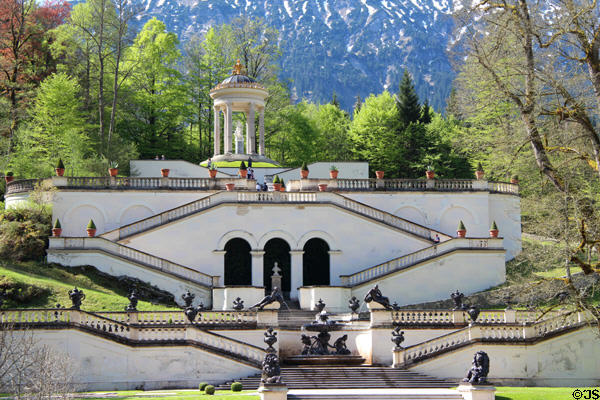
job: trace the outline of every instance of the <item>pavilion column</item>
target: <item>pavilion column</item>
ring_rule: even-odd
[[[232,145],[233,141],[232,128],[232,107],[231,102],[225,102],[225,111],[226,115],[225,118],[224,149],[224,153],[232,153]]]
[[[250,103],[249,107],[249,111],[247,116],[246,137],[246,154],[253,154],[256,152],[255,139],[255,112],[254,103]]]
[[[290,298],[294,299],[298,299],[298,288],[303,286],[303,258],[304,250],[293,250],[289,252],[291,257],[291,279]]]
[[[264,130],[264,107],[260,110],[259,119],[259,154],[263,156],[265,155],[265,151]]]
[[[213,107],[214,111],[214,154],[215,156],[220,154],[220,133],[221,135],[220,128],[220,112],[219,107],[215,106]]]
[[[265,251],[259,250],[250,251],[251,256],[252,282],[252,286],[260,287],[264,286],[264,268],[263,264],[264,262],[264,257]]]

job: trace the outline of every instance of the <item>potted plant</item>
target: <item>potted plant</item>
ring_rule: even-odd
[[[62,233],[62,230],[60,222],[58,218],[57,218],[53,226],[52,231],[52,236],[55,237],[60,237]]]
[[[170,172],[170,169],[166,168],[162,168],[161,171],[162,178],[163,177],[168,177]]]
[[[328,185],[326,184],[318,184],[318,187],[319,191],[323,192],[327,191],[327,189]]]
[[[94,237],[96,233],[96,226],[93,220],[91,218],[86,229],[88,237]]]
[[[247,176],[247,167],[244,161],[242,161],[239,168],[239,174],[241,177],[242,178],[246,178]]]
[[[428,165],[426,169],[426,178],[429,179],[434,179],[435,177],[435,169],[433,165]]]
[[[512,175],[510,181],[511,184],[519,184],[519,179],[518,175]]]
[[[330,170],[330,178],[333,179],[337,179],[339,171],[335,165],[331,165]]]
[[[477,180],[481,180],[484,176],[484,171],[481,162],[478,162],[477,168],[475,172],[476,178]]]
[[[375,171],[376,177],[378,179],[383,179],[384,177],[384,171],[380,170],[376,170],[378,171]]]
[[[209,177],[211,178],[215,178],[217,174],[217,169],[215,165],[214,164],[210,164],[212,165],[209,168]]]
[[[235,183],[226,183],[225,186],[226,186],[226,190],[229,191],[233,191],[235,188]]]
[[[65,171],[65,167],[61,158],[59,160],[55,168],[56,175],[59,176],[63,176]]]
[[[112,161],[109,163],[109,167],[108,171],[110,176],[112,177],[116,177],[118,173],[118,162],[114,161]]]
[[[457,228],[457,237],[461,238],[465,238],[466,237],[466,233],[467,231],[465,226],[462,220],[460,220],[460,221]]]
[[[278,175],[275,175],[273,179],[273,185],[274,191],[280,191],[281,189],[281,181]]]
[[[9,183],[13,181],[14,179],[14,175],[12,171],[7,171],[5,175],[5,179],[6,183]]]
[[[300,175],[301,175],[301,179],[305,179],[307,178],[309,174],[309,170],[307,165],[306,162],[303,162],[301,166]]]
[[[281,192],[285,192],[286,191],[285,184],[284,180],[282,179],[280,179],[281,186],[280,189]]]
[[[491,238],[497,238],[498,236],[499,231],[495,220],[493,222],[490,228],[489,233]]]

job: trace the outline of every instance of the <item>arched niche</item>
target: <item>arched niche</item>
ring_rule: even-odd
[[[225,253],[224,258],[224,286],[239,285],[251,285],[252,279],[250,245],[247,241],[241,238],[232,238],[224,246]]]
[[[290,293],[291,287],[291,266],[290,245],[284,239],[278,238],[272,238],[265,243],[264,250],[265,253],[263,259],[264,285],[268,292],[272,289],[271,284],[271,279],[274,263],[277,262],[278,266],[281,270],[280,274],[282,275],[282,285],[281,289],[284,294]]]
[[[330,285],[330,257],[329,253],[330,247],[323,239],[317,238],[312,238],[305,243],[303,249],[303,286],[324,285]]]

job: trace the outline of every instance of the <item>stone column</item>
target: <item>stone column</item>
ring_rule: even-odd
[[[263,156],[265,155],[265,151],[264,130],[264,107],[260,110],[259,119],[259,154]]]
[[[298,288],[303,286],[303,258],[304,250],[290,250],[291,262],[291,280],[290,297],[293,299],[298,299]]]
[[[250,252],[252,259],[251,263],[252,277],[252,286],[257,286],[259,287],[264,286],[264,270],[263,266],[264,258],[265,251],[259,250],[254,250]]]
[[[214,105],[214,154],[215,156],[220,154],[220,137],[221,133],[220,122],[220,111],[218,107]]]
[[[225,118],[224,149],[224,153],[232,153],[232,144],[233,140],[232,127],[232,107],[231,102],[226,102],[225,105],[226,109],[225,111],[226,115]]]
[[[255,139],[255,112],[254,103],[250,103],[249,107],[249,111],[247,115],[246,138],[246,154],[253,154],[256,152]]]

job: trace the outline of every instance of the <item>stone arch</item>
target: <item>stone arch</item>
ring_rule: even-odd
[[[119,226],[127,225],[132,223],[152,216],[156,214],[148,205],[140,204],[136,204],[128,207],[123,210],[119,216]]]
[[[291,249],[291,243],[280,237],[273,237],[266,242],[262,248],[264,249],[263,264],[263,283],[268,292],[272,289],[271,284],[271,276],[275,261],[281,270],[282,280],[281,289],[283,293],[287,295],[291,290],[291,257],[290,253]]]
[[[264,249],[264,247],[268,241],[275,238],[279,238],[285,240],[291,248],[296,241],[296,239],[289,233],[285,231],[281,230],[274,230],[266,233],[258,240],[257,249]]]
[[[232,239],[237,238],[241,238],[247,241],[253,249],[257,249],[257,241],[255,237],[250,232],[243,230],[233,230],[227,232],[220,237],[218,241],[216,250],[221,251],[225,250],[224,248],[227,242]]]
[[[303,250],[303,286],[325,285],[329,285],[331,280],[330,273],[330,248],[328,243],[324,240],[318,237],[314,237],[304,243]]]
[[[472,230],[479,224],[479,219],[474,216],[469,210],[463,207],[454,205],[450,205],[440,213],[439,221],[438,224],[440,231],[454,236],[459,221],[462,220],[467,228],[467,231]]]
[[[408,205],[399,208],[392,214],[399,217],[415,223],[421,225],[426,226],[428,223],[428,219],[426,214],[416,207]]]
[[[251,245],[243,238],[236,237],[229,240],[224,247],[225,251],[224,258],[224,286],[237,285],[251,285],[252,279],[251,257],[250,253],[251,249]]]
[[[331,235],[324,231],[317,230],[313,230],[306,233],[298,240],[296,248],[299,249],[303,249],[306,243],[310,240],[314,238],[321,239],[326,242],[331,250],[337,250],[339,249],[335,240]]]
[[[97,234],[100,234],[106,231],[106,221],[108,221],[108,217],[103,207],[94,203],[88,203],[79,205],[67,211],[61,219],[61,224],[63,228],[65,236],[72,236],[81,237],[86,236],[86,228],[90,219],[93,219],[97,229]]]

